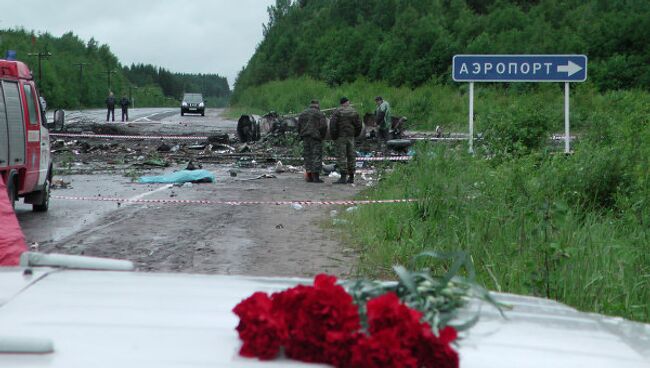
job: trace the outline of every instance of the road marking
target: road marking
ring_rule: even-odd
[[[156,115],[166,114],[172,112],[176,110],[165,110],[167,111],[157,112],[138,119],[134,120],[134,122],[138,122],[143,120],[147,122],[151,122],[150,118]]]
[[[131,201],[136,201],[140,200],[145,197],[170,188],[173,187],[173,184],[167,184],[154,190],[149,191],[132,197],[127,200]]]

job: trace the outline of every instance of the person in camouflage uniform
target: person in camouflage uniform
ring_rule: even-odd
[[[348,99],[344,97],[340,99],[341,107],[334,111],[330,122],[331,136],[335,143],[337,154],[337,163],[342,177],[334,184],[354,183],[354,179],[356,160],[356,155],[354,145],[355,137],[359,135],[362,129],[362,126],[359,114],[351,107]]]
[[[304,163],[307,174],[306,180],[309,182],[324,183],[320,178],[320,173],[322,169],[322,158],[323,146],[322,141],[325,137],[327,132],[327,121],[325,116],[320,110],[319,100],[312,100],[310,106],[304,111],[300,115],[298,119],[298,132],[303,141],[303,149]]]
[[[381,151],[385,151],[386,147],[385,146],[387,139],[388,141],[389,130],[392,125],[392,121],[390,104],[386,100],[385,102],[381,96],[377,96],[375,99],[377,106],[375,113],[375,121],[378,128],[378,139],[379,147]]]

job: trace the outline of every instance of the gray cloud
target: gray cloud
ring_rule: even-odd
[[[120,61],[127,65],[134,63],[147,63],[157,65],[175,72],[200,73],[216,73],[226,76],[232,86],[237,74],[252,56],[256,46],[262,39],[262,24],[267,21],[266,8],[275,0],[195,0],[191,1],[171,0],[113,0],[109,1],[87,0],[24,0],[18,1],[0,0],[0,28],[23,27],[28,30],[45,31],[57,36],[71,31],[86,41],[93,37],[100,43],[109,45]]]

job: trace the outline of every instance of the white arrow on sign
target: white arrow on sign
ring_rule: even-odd
[[[558,65],[557,67],[557,71],[560,72],[567,72],[569,77],[576,73],[581,71],[583,68],[580,66],[576,64],[569,60],[567,65]]]

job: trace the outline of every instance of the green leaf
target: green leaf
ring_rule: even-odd
[[[411,273],[402,266],[396,265],[392,267],[400,280],[400,281],[406,288],[409,292],[413,294],[417,294],[417,288],[412,276]]]

